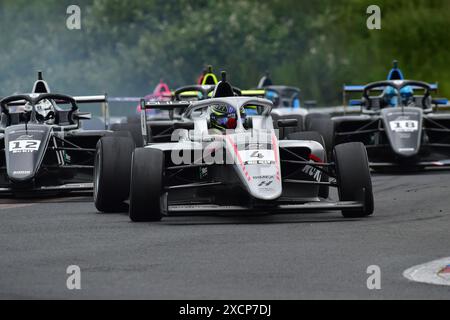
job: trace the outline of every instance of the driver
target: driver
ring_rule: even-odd
[[[399,106],[400,104],[398,100],[398,90],[393,87],[390,86],[385,89],[384,93],[384,97],[385,101],[388,106],[393,107]],[[405,86],[400,90],[400,94],[402,101],[401,100],[401,105],[406,106],[407,106],[413,101],[414,97],[414,92],[412,87],[410,86]]]
[[[47,124],[53,124],[55,120],[55,108],[50,100],[46,99],[44,99],[40,101],[35,105],[36,115],[36,119],[41,122],[45,122]]]
[[[237,125],[238,118],[236,110],[234,107],[225,105],[214,105],[210,107],[210,122],[212,127],[219,130],[223,132],[227,130],[232,130],[236,129]],[[246,115],[245,110],[242,106],[241,111],[241,120],[245,122]]]

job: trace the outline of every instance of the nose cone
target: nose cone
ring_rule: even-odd
[[[251,196],[260,200],[273,200],[277,199],[281,196],[282,192],[282,188],[281,179],[279,178],[278,171],[276,164],[269,164],[265,165],[252,165],[248,166],[248,170],[250,174],[251,178],[248,184]]]
[[[412,157],[417,155],[420,150],[422,137],[422,126],[423,112],[421,109],[413,107],[407,107],[403,108],[383,109],[382,114],[384,126],[386,130],[386,134],[390,143],[392,150],[398,155],[402,157]]]
[[[9,127],[5,131],[5,153],[8,178],[14,182],[25,182],[33,179],[38,171],[43,160],[47,143],[50,133],[50,128],[44,125],[28,125],[27,129],[25,125],[18,125]]]
[[[227,148],[233,159],[236,171],[245,187],[253,198],[261,200],[274,200],[278,198],[282,195],[282,187],[279,156],[278,142],[275,136],[258,137],[250,143],[246,142],[242,143],[242,137],[240,138],[236,135],[231,135],[227,137]],[[248,139],[255,139],[253,136]]]

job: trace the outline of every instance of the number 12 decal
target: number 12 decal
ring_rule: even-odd
[[[37,140],[18,140],[16,141],[10,141],[9,144],[9,151],[13,153],[28,153],[38,151],[41,141]]]

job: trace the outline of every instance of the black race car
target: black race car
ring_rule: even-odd
[[[413,170],[429,167],[443,167],[450,166],[450,114],[439,112],[442,105],[447,105],[447,99],[432,99],[431,94],[438,87],[424,82],[398,79],[377,82],[369,84],[361,88],[346,87],[347,91],[362,91],[363,95],[362,99],[352,100],[349,104],[361,106],[360,114],[339,116],[332,119],[335,125],[335,143],[358,142],[364,143],[367,149],[371,167],[375,169],[390,168]]]
[[[38,81],[34,84],[33,93],[9,96],[0,101],[1,112],[0,141],[0,194],[19,195],[32,195],[44,193],[63,193],[73,191],[93,191],[93,173],[96,144],[101,137],[112,133],[106,130],[86,130],[80,129],[81,121],[91,119],[91,114],[79,112],[78,103],[106,103],[106,96],[73,97],[65,95],[51,93],[40,72]]]

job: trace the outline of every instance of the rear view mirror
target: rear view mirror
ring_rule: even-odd
[[[298,127],[298,120],[296,119],[281,119],[283,120],[278,120],[278,127],[280,128],[297,127]]]

